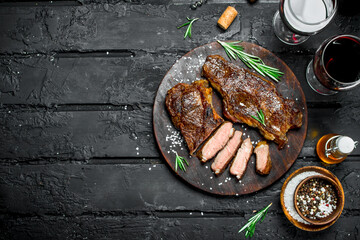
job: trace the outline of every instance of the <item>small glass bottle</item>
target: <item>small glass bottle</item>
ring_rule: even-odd
[[[321,137],[316,146],[316,150],[319,157],[322,161],[328,164],[334,164],[339,163],[346,159],[346,158],[356,147],[358,143],[358,142],[354,140],[347,136],[343,136],[338,134],[328,134]]]

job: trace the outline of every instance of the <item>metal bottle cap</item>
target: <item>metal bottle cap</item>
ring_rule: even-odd
[[[336,139],[336,146],[338,147],[338,151],[343,154],[349,154],[353,151],[356,146],[356,143],[349,137],[345,136],[341,136]]]

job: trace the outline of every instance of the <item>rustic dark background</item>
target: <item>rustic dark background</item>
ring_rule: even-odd
[[[345,191],[346,201],[342,216],[333,226],[323,232],[311,233],[297,229],[284,216],[279,203],[280,189],[287,176],[298,168],[311,165],[323,166],[313,150],[317,141],[325,133],[339,133],[360,140],[360,88],[326,97],[318,95],[309,88],[305,79],[305,69],[319,44],[330,36],[343,33],[360,36],[359,1],[341,1],[338,15],[326,29],[300,46],[288,46],[280,42],[274,35],[271,24],[273,16],[278,7],[278,1],[265,0],[250,4],[244,0],[213,0],[195,10],[189,10],[190,1],[180,0],[96,1],[0,1],[0,239],[243,239],[244,235],[237,232],[254,211],[274,203],[263,223],[256,227],[255,239],[359,239],[360,219],[360,152],[359,148],[343,163],[326,167],[339,178]],[[191,49],[218,39],[250,41],[268,49],[286,62],[300,81],[307,100],[309,119],[308,133],[303,149],[294,165],[279,181],[265,189],[253,194],[237,197],[221,197],[201,192],[174,175],[161,156],[156,144],[152,127],[152,107],[157,88],[165,74],[175,61]],[[239,16],[226,32],[216,26],[216,21],[229,4],[239,11]],[[179,30],[175,28],[184,23],[187,16],[201,18],[193,25],[193,39],[182,39],[185,29]],[[349,57],[349,61],[358,61]]]

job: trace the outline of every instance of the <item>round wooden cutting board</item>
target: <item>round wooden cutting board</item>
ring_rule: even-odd
[[[228,168],[218,177],[211,170],[211,160],[204,164],[199,161],[196,156],[190,156],[186,143],[182,140],[180,132],[174,128],[165,106],[165,97],[168,90],[180,82],[189,83],[201,79],[201,69],[208,55],[216,54],[220,55],[229,60],[223,48],[217,42],[213,42],[194,49],[187,53],[174,64],[164,77],[158,89],[154,104],[153,113],[153,125],[156,139],[160,150],[166,161],[176,174],[195,187],[210,193],[222,195],[241,195],[251,193],[262,189],[273,183],[283,175],[291,166],[295,161],[301,150],[305,139],[308,124],[307,115],[307,110],[305,97],[301,87],[297,79],[291,70],[284,62],[269,51],[255,44],[246,42],[239,43],[244,47],[244,51],[253,55],[258,56],[268,65],[277,68],[284,73],[281,82],[275,84],[281,95],[286,98],[293,99],[298,105],[303,114],[303,124],[301,128],[290,130],[287,134],[289,140],[287,145],[282,150],[278,150],[277,145],[272,142],[269,143],[272,162],[272,169],[269,175],[265,176],[261,176],[255,172],[255,155],[253,154],[248,164],[246,172],[240,181],[230,174]],[[240,130],[244,133],[243,139],[249,136],[254,143],[259,140],[263,140],[257,129],[251,128],[243,124],[234,124],[235,128]],[[186,166],[186,173],[179,169],[175,172],[175,151],[178,155],[187,159],[189,166]],[[221,98],[216,94],[214,89],[213,103],[217,112],[222,115],[221,111],[222,107]],[[247,67],[239,60],[232,60],[232,62],[242,67]]]

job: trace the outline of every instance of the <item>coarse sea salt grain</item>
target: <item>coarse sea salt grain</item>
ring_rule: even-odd
[[[292,178],[288,183],[284,191],[284,204],[290,215],[297,221],[304,224],[311,225],[307,221],[303,220],[297,212],[294,206],[294,198],[295,190],[299,183],[304,179],[311,176],[318,175],[323,175],[315,171],[308,171],[299,174]]]

